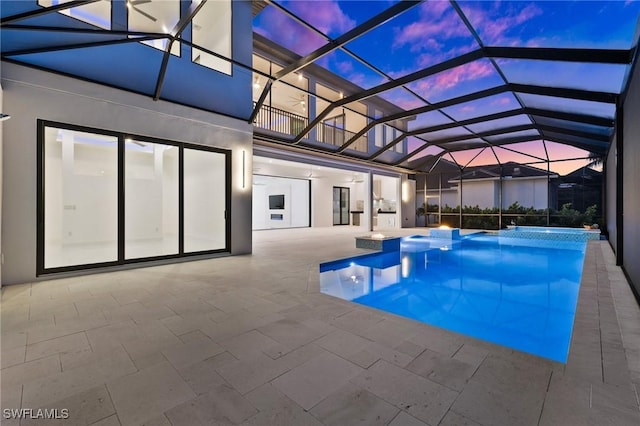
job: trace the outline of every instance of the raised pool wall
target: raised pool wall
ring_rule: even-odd
[[[535,227],[521,227],[517,227],[499,231],[499,236],[503,238],[514,238],[540,240],[557,241],[566,241],[585,242],[591,240],[600,240],[600,230],[584,230],[576,228],[557,228]]]

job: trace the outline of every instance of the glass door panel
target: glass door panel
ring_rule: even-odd
[[[333,225],[340,225],[341,218],[340,209],[340,188],[334,186],[333,191]]]
[[[341,188],[341,198],[340,202],[341,220],[341,224],[345,225],[349,225],[349,202],[350,204],[349,195],[349,188]]]
[[[349,225],[349,188],[339,187],[333,187],[333,225]]]
[[[113,262],[118,261],[118,159],[118,137],[46,126],[44,130],[43,165],[44,213],[44,269],[100,263]]]
[[[184,148],[184,253],[226,249],[226,186],[226,156],[222,153]]]
[[[179,158],[178,147],[174,146],[127,139],[125,145],[125,258],[129,259],[178,254],[179,204],[178,199],[179,169],[178,164]]]

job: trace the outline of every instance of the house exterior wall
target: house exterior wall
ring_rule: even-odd
[[[3,263],[4,263],[2,254],[2,221],[1,219],[2,215],[3,193],[3,149],[3,123],[4,122],[0,121],[0,288],[3,284],[2,273]],[[0,84],[0,112],[5,111],[3,101],[3,93],[2,84]]]
[[[459,196],[457,190],[443,190],[441,197],[441,206],[443,207],[447,206],[451,207],[455,207],[460,204],[459,200]],[[437,195],[438,191],[437,190],[432,194],[430,190],[428,195]],[[430,203],[434,203],[431,200]]]
[[[17,65],[3,63],[2,84],[4,91],[4,106],[11,114],[11,120],[4,122],[2,129],[4,144],[4,176],[2,215],[2,250],[5,260],[2,271],[5,285],[36,280],[36,224],[37,120],[42,119],[77,125],[185,142],[231,150],[232,161],[231,172],[231,254],[251,253],[251,184],[242,189],[242,151],[245,151],[245,170],[251,171],[252,143],[252,126],[244,121],[161,101],[155,102],[147,97]],[[250,175],[244,178],[250,180]]]
[[[605,191],[606,225],[610,244],[615,253],[617,250],[617,235],[616,231],[617,227],[616,206],[616,197],[617,179],[616,172],[617,138],[614,136],[612,143],[605,161],[606,172],[605,183],[606,186]]]
[[[473,207],[477,206],[483,209],[497,207],[498,205],[498,182],[494,180],[480,180],[476,181],[470,180],[463,180],[462,185],[462,207],[466,206]]]
[[[623,144],[623,154],[620,159],[623,164],[623,193],[616,196],[623,198],[623,230],[624,238],[622,244],[623,248],[622,263],[636,291],[636,294],[640,294],[640,251],[640,192],[637,187],[640,180],[640,142],[640,122],[638,118],[640,114],[640,66],[636,63],[629,85],[626,99],[623,108],[623,140],[618,142]]]
[[[546,177],[543,178],[529,179],[522,178],[518,179],[504,179],[502,185],[502,209],[507,208],[515,202],[524,207],[532,207],[536,209],[544,209],[548,207],[548,182]]]

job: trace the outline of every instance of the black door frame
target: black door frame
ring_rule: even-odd
[[[350,225],[349,213],[350,214],[350,187],[333,186],[332,193],[332,206],[334,206],[335,201],[335,189],[340,189],[339,205],[340,213],[340,223],[335,223],[335,216],[333,216],[333,226]],[[343,191],[341,191],[346,189],[347,199],[346,203],[347,213],[346,223],[343,223],[342,211]],[[333,210],[332,215],[336,214]]]
[[[232,152],[229,150],[179,141],[173,141],[127,133],[38,119],[37,127],[37,223],[36,276],[124,265],[222,253],[231,253],[231,231],[232,227],[231,200]],[[47,127],[105,135],[116,137],[118,141],[117,150],[118,173],[117,184],[118,197],[117,204],[117,235],[118,259],[113,261],[45,268],[45,206],[44,155],[45,131]],[[176,146],[179,150],[178,182],[178,239],[179,249],[177,254],[130,259],[125,259],[125,225],[124,221],[125,211],[125,158],[125,141],[130,138],[138,141]],[[184,149],[190,149],[220,153],[225,156],[225,247],[220,249],[184,253]]]

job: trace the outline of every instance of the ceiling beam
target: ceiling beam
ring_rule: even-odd
[[[81,34],[104,35],[111,35],[115,36],[119,35],[130,36],[167,37],[167,35],[163,33],[146,32],[138,31],[115,30],[111,29],[95,28],[82,28],[66,27],[52,26],[30,25],[18,25],[8,24],[1,27],[6,30],[30,31],[31,32],[36,31],[53,32],[76,33]]]
[[[613,128],[615,124],[615,120],[610,118],[574,113],[570,113],[558,111],[554,111],[545,109],[531,108],[526,108],[530,115],[576,122],[594,125],[604,127],[609,127]]]
[[[631,63],[633,50],[631,49],[596,49],[574,48],[554,48],[532,47],[487,47],[482,48],[488,57],[506,59],[520,59],[571,62],[594,63],[627,64]]]
[[[548,96],[565,98],[577,100],[616,104],[619,94],[610,92],[592,91],[587,90],[566,88],[542,86],[524,84],[508,83],[510,90],[514,92],[529,94]]]
[[[590,139],[594,141],[604,142],[609,144],[611,137],[610,135],[604,135],[590,132],[586,131],[582,131],[555,126],[536,124],[536,126],[540,131],[545,132],[551,132],[574,136],[584,138]]]
[[[446,138],[433,140],[430,141],[431,144],[440,146],[445,144],[458,142],[466,140],[474,139],[482,137],[489,137],[498,135],[530,130],[536,130],[536,126],[533,124],[527,124],[521,125],[508,127],[499,129],[495,129],[475,134],[454,136]]]
[[[50,52],[69,50],[85,48],[113,45],[132,43],[155,40],[169,37],[167,34],[163,34],[158,36],[145,37],[127,38],[112,40],[108,40],[92,42],[87,42],[53,46],[23,49],[6,52],[2,52],[2,58],[6,57]]]
[[[554,140],[554,138],[563,141],[560,143],[564,143],[568,141],[572,141],[573,143],[591,147],[592,146],[600,147],[606,150],[610,145],[609,141],[596,140],[592,139],[584,140],[573,140],[570,138],[571,134],[567,132],[563,132],[557,131],[555,135],[550,134],[546,132],[543,132],[542,139],[547,140]],[[584,137],[580,139],[585,139]]]

